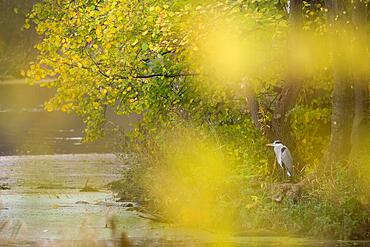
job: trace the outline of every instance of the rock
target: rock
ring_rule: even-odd
[[[78,201],[74,204],[90,204],[86,201]]]
[[[0,190],[10,190],[11,188],[7,185],[9,184],[0,184]]]
[[[283,198],[283,194],[281,193],[277,193],[272,196],[272,200],[279,203],[282,202]]]
[[[120,198],[115,201],[117,202],[129,202],[130,199],[123,195],[124,194],[120,192],[120,193],[115,194],[115,197],[118,198]]]
[[[131,202],[123,202],[122,205],[124,207],[130,208],[135,206],[135,203]]]
[[[134,207],[129,207],[124,209],[127,211],[134,211],[138,210]]]
[[[294,201],[298,200],[301,195],[301,193],[303,185],[302,183],[295,183],[297,184],[291,183],[283,183],[281,184],[275,184],[271,186],[271,192],[272,194],[271,199],[274,201],[279,203],[283,201],[284,198],[288,198],[293,200]]]

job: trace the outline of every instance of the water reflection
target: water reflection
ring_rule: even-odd
[[[82,142],[84,125],[81,119],[73,114],[68,114],[60,112],[46,112],[43,108],[43,102],[53,95],[53,90],[37,86],[32,86],[22,83],[10,83],[0,82],[0,155],[31,154],[49,154],[103,152],[112,152],[111,138],[107,137],[95,143],[86,144]],[[136,121],[136,117],[132,116],[128,117],[118,117],[111,113],[110,116],[114,122],[127,129],[132,123]]]

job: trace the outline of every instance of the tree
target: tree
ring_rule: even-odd
[[[367,32],[367,8],[365,0],[357,0],[353,2],[352,12],[352,20],[354,27],[354,33],[355,35],[353,59],[355,61],[353,69],[354,73],[354,83],[355,105],[355,111],[352,134],[352,141],[358,148],[358,144],[361,143],[361,135],[362,131],[366,131],[368,121],[370,116],[369,107],[369,79],[367,74],[366,53],[366,44],[368,43]]]
[[[369,115],[369,106],[368,83],[365,72],[366,62],[357,62],[361,56],[367,57],[365,46],[366,42],[366,27],[367,20],[366,9],[366,5],[364,1],[354,1],[352,4],[345,1],[331,0],[326,2],[329,9],[333,35],[337,48],[334,55],[334,84],[332,108],[332,124],[330,145],[329,152],[329,161],[338,161],[348,160],[352,145],[353,139],[358,142],[360,126],[365,122]],[[352,22],[354,28],[354,32],[345,24]],[[346,66],[342,63],[345,59],[351,66]],[[347,13],[350,12],[352,7],[352,21]],[[349,33],[355,33],[352,38]],[[355,89],[353,93],[353,85]],[[346,47],[353,47],[349,49]]]
[[[303,6],[303,0],[291,0],[290,3],[289,24],[290,26],[290,41],[289,47],[293,47],[288,50],[289,63],[288,61],[289,67],[287,73],[286,79],[286,83],[282,89],[281,95],[278,99],[276,103],[276,108],[273,114],[272,123],[272,127],[275,139],[281,139],[287,143],[294,147],[295,146],[295,142],[292,138],[290,126],[286,115],[294,106],[300,90],[302,86],[302,78],[300,78],[299,69],[295,63],[296,62],[293,57],[295,52],[294,47],[300,46],[297,43],[301,42],[300,37],[302,32],[303,24],[302,10]]]
[[[41,55],[26,74],[34,81],[47,77],[56,79],[46,86],[57,88],[57,93],[46,105],[47,110],[73,111],[82,116],[86,124],[86,140],[92,140],[103,134],[103,128],[106,122],[105,115],[107,108],[114,108],[117,114],[143,113],[146,123],[170,122],[174,116],[200,124],[210,124],[215,119],[219,123],[225,120],[235,122],[229,108],[234,104],[235,94],[239,91],[241,82],[245,85],[248,108],[256,127],[270,140],[280,138],[290,146],[295,147],[289,116],[300,97],[300,93],[308,81],[326,81],[331,76],[334,83],[332,120],[331,149],[332,156],[342,159],[338,154],[348,154],[347,145],[350,141],[352,107],[351,76],[342,61],[346,60],[345,40],[337,31],[341,30],[336,15],[345,11],[345,6],[338,8],[339,1],[327,1],[326,6],[331,17],[325,22],[326,9],[320,1],[290,1],[290,14],[282,1],[212,1],[196,4],[191,1],[141,1],[137,0],[83,1],[63,2],[52,0],[46,0],[35,5],[30,17],[37,25],[37,31],[44,37],[37,47]],[[326,49],[316,49],[317,42],[305,41],[308,36],[326,36],[330,25],[332,32],[339,42]],[[335,53],[334,62],[318,63],[321,57],[328,57]],[[306,73],[302,67],[318,66],[318,70],[309,69]],[[221,121],[220,112],[226,113]],[[314,49],[319,55],[311,55]],[[342,22],[345,15],[340,14]]]
[[[73,111],[84,117],[86,125],[87,140],[95,139],[103,133],[102,129],[105,123],[105,113],[108,107],[114,107],[117,114],[141,113],[153,104],[166,105],[163,99],[159,100],[161,93],[166,94],[173,83],[180,78],[191,76],[181,67],[180,56],[176,55],[184,45],[185,39],[176,39],[172,20],[176,9],[169,11],[169,6],[162,2],[154,1],[118,1],[82,1],[64,2],[48,0],[36,4],[29,17],[36,23],[38,33],[45,38],[36,46],[40,53],[36,63],[31,65],[31,69],[27,72],[27,76],[38,82],[41,78],[51,77],[56,80],[46,86],[58,88],[56,95],[45,105],[47,110],[60,110],[68,112]]]
[[[228,20],[243,20],[247,25],[237,31],[248,32],[256,28],[268,28],[272,30],[271,37],[278,28],[284,29],[284,18],[276,8],[267,1],[260,1],[253,3],[237,1],[206,4],[194,6],[186,1],[172,4],[155,1],[85,1],[63,2],[48,0],[35,5],[30,17],[37,25],[37,30],[44,38],[37,48],[40,53],[36,63],[32,65],[26,75],[35,81],[47,77],[52,77],[56,80],[46,86],[59,88],[56,94],[45,106],[49,110],[74,111],[83,116],[87,127],[87,139],[93,139],[102,134],[102,128],[105,123],[105,114],[107,107],[115,107],[117,114],[144,113],[148,118],[152,113],[153,119],[158,119],[158,112],[164,113],[159,115],[164,116],[169,112],[178,111],[185,112],[203,108],[199,94],[202,88],[194,85],[211,74],[199,76],[204,72],[203,68],[194,69],[191,59],[194,55],[203,56],[193,44],[204,41],[205,35],[203,30],[206,26],[211,27],[215,23],[204,22],[210,12],[218,13],[213,17],[214,21],[221,16]],[[208,98],[221,99],[213,93]],[[201,115],[198,110],[193,116]],[[194,18],[200,21],[193,22]]]

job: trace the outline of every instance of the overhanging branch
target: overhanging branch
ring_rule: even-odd
[[[181,73],[177,74],[153,74],[145,75],[127,76],[116,76],[117,78],[122,79],[131,79],[129,78],[138,79],[145,79],[159,77],[169,78],[184,77],[190,77],[199,75],[200,74],[192,73]],[[115,77],[114,75],[113,77]]]

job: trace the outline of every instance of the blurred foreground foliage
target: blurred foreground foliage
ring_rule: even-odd
[[[86,140],[91,141],[103,135],[107,110],[114,109],[117,115],[138,114],[143,118],[130,134],[117,129],[117,151],[129,156],[131,164],[124,174],[122,180],[111,185],[123,199],[140,201],[145,207],[164,215],[168,220],[181,224],[236,232],[270,230],[286,233],[298,233],[337,238],[369,238],[369,176],[369,157],[360,155],[352,161],[327,168],[320,163],[330,140],[331,94],[333,83],[332,39],[328,38],[327,10],[321,1],[303,4],[304,24],[302,29],[312,36],[300,45],[290,47],[288,4],[284,1],[206,1],[199,3],[192,1],[124,1],[116,0],[66,1],[46,0],[35,5],[27,20],[35,23],[42,40],[36,47],[39,51],[39,57],[25,74],[34,82],[47,78],[54,78],[44,86],[57,88],[56,95],[45,104],[47,110],[73,111],[83,117],[86,124]],[[270,198],[274,192],[271,188],[277,179],[272,150],[264,147],[270,137],[266,135],[278,113],[274,114],[288,72],[292,64],[296,64],[302,86],[295,106],[285,116],[295,144],[292,148],[296,163],[296,181],[306,181],[302,193],[296,198],[285,197],[279,204]],[[251,103],[244,90],[256,92],[258,122],[251,117],[252,111],[247,106]],[[307,47],[315,52],[307,54]],[[297,52],[289,56],[291,49]]]

